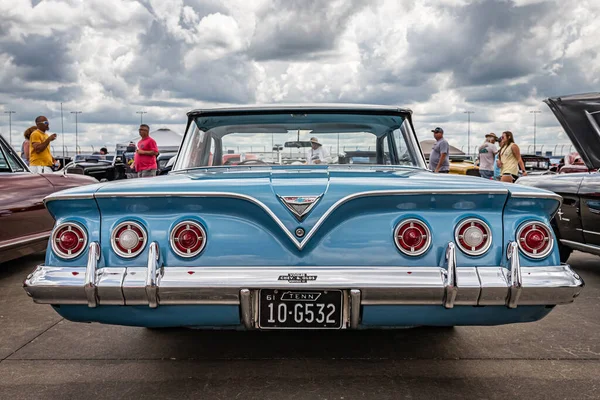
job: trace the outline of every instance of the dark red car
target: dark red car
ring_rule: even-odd
[[[0,134],[0,263],[26,255],[45,250],[54,222],[53,218],[46,209],[42,200],[48,195],[57,191],[78,186],[86,185],[99,182],[90,176],[64,174],[60,173],[52,174],[33,174],[14,150]]]

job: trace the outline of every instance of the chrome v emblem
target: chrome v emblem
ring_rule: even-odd
[[[321,195],[317,196],[278,196],[283,203],[294,215],[298,221],[302,221],[318,201],[320,199]]]

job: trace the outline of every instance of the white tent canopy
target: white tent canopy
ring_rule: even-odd
[[[158,146],[160,152],[176,152],[179,148],[183,139],[183,135],[175,132],[167,128],[161,128],[154,131],[150,132],[150,136],[155,140]],[[137,136],[129,141],[136,143],[141,139]],[[124,143],[125,148],[129,142]]]

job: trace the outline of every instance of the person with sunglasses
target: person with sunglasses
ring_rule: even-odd
[[[49,120],[44,116],[38,116],[35,120],[37,129],[31,133],[30,140],[30,170],[35,173],[53,173],[52,167],[56,162],[50,151],[50,143],[56,139],[57,135],[53,134],[49,135],[46,133],[49,129]]]

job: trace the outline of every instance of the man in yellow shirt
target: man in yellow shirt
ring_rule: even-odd
[[[45,132],[49,130],[49,120],[44,116],[38,116],[35,121],[37,129],[30,135],[30,170],[35,173],[52,173],[52,167],[56,160],[51,155],[49,143],[56,139],[56,134],[47,135]]]

